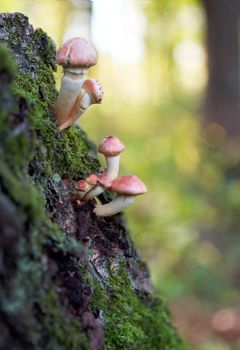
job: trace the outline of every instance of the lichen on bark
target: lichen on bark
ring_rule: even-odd
[[[93,213],[94,199],[82,205],[73,201],[74,181],[82,178],[100,169],[95,147],[88,139],[84,131],[75,125],[60,134],[53,115],[53,106],[57,95],[54,78],[55,62],[55,47],[51,39],[40,29],[34,30],[24,15],[16,14],[0,14],[0,211],[0,261],[0,348],[9,349],[108,349],[162,349],[182,350],[186,348],[169,322],[169,316],[162,301],[153,296],[147,268],[138,256],[125,225],[122,215],[106,218],[97,218]],[[104,202],[108,200],[108,194],[100,198]]]

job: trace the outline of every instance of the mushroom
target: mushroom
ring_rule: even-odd
[[[101,217],[105,217],[113,215],[118,213],[131,204],[136,196],[147,192],[147,189],[145,185],[137,176],[133,175],[128,175],[119,177],[112,181],[111,191],[115,192],[119,195],[111,202],[107,204],[101,205],[96,205],[94,212],[97,216]]]
[[[71,109],[66,117],[64,122],[59,127],[60,131],[64,130],[66,128],[72,124],[76,119],[80,117],[91,104],[94,104],[101,103],[103,96],[103,91],[101,86],[98,80],[92,79],[86,79],[83,84],[78,96],[77,97]]]
[[[71,199],[72,201],[81,200],[85,194],[85,193],[91,189],[91,186],[84,180],[80,180],[75,183],[75,188],[77,191],[78,192],[74,191],[71,194]]]
[[[116,137],[111,135],[106,137],[101,141],[101,142],[98,149],[99,153],[101,153],[105,156],[107,164],[106,174],[110,180],[114,180],[118,175],[119,165],[120,153],[125,149],[125,145]],[[107,187],[98,185],[97,185],[85,195],[84,199],[88,200],[93,198],[99,195],[103,192],[104,192]]]
[[[91,174],[84,180],[79,180],[75,185],[75,187],[79,192],[77,196],[78,199],[82,199],[86,194],[89,191],[97,184],[98,176],[95,174]]]
[[[75,102],[83,83],[85,75],[89,67],[94,66],[97,62],[97,53],[94,47],[86,40],[82,38],[75,37],[65,42],[61,48],[57,51],[56,62],[64,67],[64,74],[61,82],[61,86],[55,106],[54,111],[57,118],[60,126],[64,123]]]
[[[83,180],[80,180],[76,182],[75,187],[78,190],[82,192],[87,192],[85,191],[89,190],[90,186],[87,181]]]
[[[85,180],[89,185],[93,186],[97,184],[97,182],[98,176],[95,174],[90,174]]]
[[[119,161],[121,152],[125,149],[125,145],[116,137],[111,135],[106,137],[101,141],[101,142],[98,148],[99,153],[101,153],[105,156],[107,164],[106,174],[113,180],[114,179],[118,176],[119,165]]]
[[[94,187],[85,194],[84,199],[84,200],[88,200],[93,198],[99,195],[107,189],[111,187],[112,180],[110,178],[106,172],[98,175],[97,182],[96,186]]]
[[[89,191],[97,184],[98,180],[98,175],[94,174],[90,174],[85,180],[78,180],[75,184],[75,188],[78,192],[72,195],[72,200],[78,199],[82,199],[87,192]],[[110,187],[111,183],[109,186]]]

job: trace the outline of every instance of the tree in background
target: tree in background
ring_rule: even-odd
[[[206,124],[216,123],[223,127],[229,137],[239,137],[240,133],[240,75],[239,64],[240,60],[239,53],[239,31],[240,9],[240,4],[239,0],[202,0],[206,11],[207,27],[207,41],[208,63],[208,75],[209,75],[206,99],[205,120]]]

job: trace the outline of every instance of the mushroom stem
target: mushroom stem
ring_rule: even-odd
[[[57,105],[57,111],[55,108],[55,112],[59,121],[59,127],[60,131],[61,131],[69,126],[81,116],[91,104],[101,103],[103,95],[102,88],[98,80],[92,79],[85,79],[82,84],[81,89],[78,91],[72,90],[72,94],[75,98],[74,102],[71,95],[68,101],[64,101],[68,104],[68,108],[67,114],[64,115],[62,111],[58,111],[59,107],[62,102]],[[62,106],[63,110],[65,106]]]
[[[95,188],[90,189],[88,193],[87,191],[85,198],[84,199],[88,200],[94,198],[106,190],[104,189],[110,188],[111,186],[112,181],[109,177],[106,172],[98,175],[97,184],[93,187]]]
[[[128,195],[118,195],[113,201],[107,204],[101,205],[96,205],[94,212],[97,216],[101,217],[105,217],[114,215],[118,213],[131,204],[134,200],[134,197],[136,196]]]
[[[84,89],[80,89],[79,95],[77,96],[75,101],[71,107],[72,107],[69,111],[67,115],[65,115],[64,122],[60,123],[59,130],[61,131],[68,127],[69,126],[79,117],[84,113],[89,106],[93,103],[91,97]]]
[[[88,191],[84,197],[84,200],[89,200],[95,197],[96,197],[105,191],[105,188],[99,185],[96,185],[96,186]]]
[[[116,155],[118,156],[110,157],[106,156],[106,160],[107,166],[106,172],[110,179],[113,180],[116,178],[117,178],[119,169],[119,163],[120,155]]]
[[[66,121],[66,117],[71,110],[82,86],[87,69],[73,68],[68,69],[64,69],[64,74],[61,81],[61,85],[60,89],[55,106],[54,110],[56,117],[57,115],[58,122],[60,126]]]
[[[106,174],[107,174],[111,181],[117,178],[119,169],[119,163],[120,155],[116,155],[118,156],[108,157],[110,156],[105,156],[107,164]],[[84,199],[89,200],[93,198],[98,196],[106,190],[107,189],[99,185],[96,185],[95,187],[88,191],[86,195],[85,194]]]

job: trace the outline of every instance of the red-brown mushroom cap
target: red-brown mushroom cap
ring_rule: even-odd
[[[137,176],[133,175],[124,175],[126,176],[121,176],[112,181],[111,190],[111,191],[115,192],[119,194],[132,195],[139,195],[144,193],[147,192],[147,188],[145,185]]]
[[[125,149],[125,145],[116,137],[111,135],[106,137],[101,141],[101,142],[99,146],[98,151],[108,157],[113,157],[118,155]]]
[[[75,187],[76,189],[80,191],[84,191],[84,192],[88,189],[89,185],[85,180],[80,180],[76,182]]]
[[[85,79],[82,87],[88,92],[96,104],[97,103],[101,103],[103,96],[104,93],[102,87],[99,82],[98,80],[90,78],[86,79]]]
[[[112,183],[112,182],[111,178],[106,174],[108,173],[103,172],[105,173],[100,173],[98,176],[98,181],[99,185],[105,188],[110,188]]]
[[[67,66],[84,67],[88,67],[92,66],[96,64],[98,59],[96,49],[86,40],[82,38],[76,37],[66,41],[62,46],[58,49],[56,57],[57,64],[61,65],[65,67]]]
[[[88,184],[91,185],[95,185],[97,184],[98,176],[96,174],[92,174],[90,175],[85,179]]]

